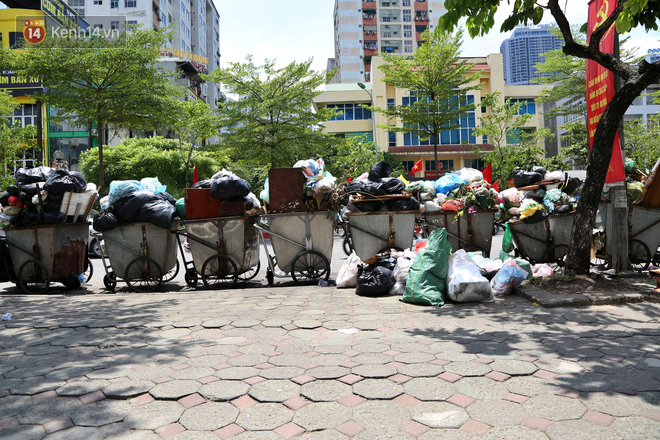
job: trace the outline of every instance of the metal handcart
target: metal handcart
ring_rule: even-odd
[[[381,212],[371,212],[347,213],[348,228],[353,248],[359,258],[363,260],[383,251],[391,249],[403,250],[412,246],[417,211],[385,211]]]
[[[314,213],[305,212],[270,214],[261,217],[261,221],[254,226],[259,232],[260,239],[266,253],[268,264],[266,276],[268,282],[271,286],[274,281],[276,264],[283,273],[289,274],[296,284],[303,282],[322,280],[328,280],[330,273],[330,263],[332,256],[334,220],[333,212],[328,211],[319,211]],[[274,256],[269,254],[264,234],[269,234]]]
[[[508,223],[510,228],[515,248],[515,254],[528,260],[531,264],[546,263],[550,265],[555,272],[563,272],[565,267],[565,261],[571,239],[574,216],[574,212],[551,215],[542,221],[534,223],[526,223],[522,220]]]
[[[13,272],[7,268],[11,281],[18,285],[24,292],[35,294],[47,292],[51,282],[60,282],[68,288],[76,288],[80,286],[80,282],[77,277],[86,272],[91,264],[88,257],[89,224],[84,222],[20,227],[12,227],[5,229],[6,236],[3,241],[8,245]]]
[[[640,272],[646,270],[654,259],[656,251],[660,244],[660,209],[646,207],[639,205],[630,204],[628,214],[628,247],[630,263],[632,269]],[[592,260],[592,265],[608,267],[612,256],[611,242],[606,238],[615,234],[613,216],[613,208],[612,203],[600,203],[598,215],[605,224],[604,228],[605,236],[604,247],[597,252]]]
[[[216,289],[234,284],[239,280],[249,280],[255,277],[260,269],[258,235],[254,225],[258,216],[237,216],[182,221],[183,230],[172,230],[176,235],[188,238],[193,261],[187,261],[183,258],[185,273],[184,277],[187,284],[191,287],[195,286],[200,275],[205,286],[209,289]],[[177,240],[181,248],[181,239]],[[182,248],[181,255],[185,255]]]
[[[103,280],[105,287],[112,292],[116,287],[118,279],[122,279],[127,285],[131,291],[148,292],[156,290],[163,282],[173,279],[178,271],[177,248],[177,236],[168,229],[144,222],[124,223],[113,229],[94,235],[103,238],[108,261],[104,255],[102,261],[106,274]]]
[[[427,232],[427,236],[434,230],[438,228],[445,228],[447,231],[447,237],[454,251],[459,249],[463,249],[468,252],[473,252],[477,251],[482,252],[483,257],[489,257],[494,229],[495,219],[498,209],[487,209],[461,215],[459,215],[455,212],[447,211],[428,212],[424,213],[425,227]]]

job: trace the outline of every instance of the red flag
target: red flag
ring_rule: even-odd
[[[586,68],[588,137],[590,149],[593,144],[593,139],[597,125],[606,107],[615,94],[615,81],[614,74],[593,60],[587,60]],[[617,0],[590,0],[587,27],[587,42],[589,42],[592,32],[617,8]],[[623,163],[619,135],[617,131],[614,141],[612,154],[606,178],[606,183],[625,181],[625,173]],[[606,53],[614,53],[615,35],[615,27],[613,24],[601,40],[599,50]]]
[[[492,185],[493,189],[495,189],[495,191],[499,192],[499,187],[498,182],[494,182]]]
[[[492,165],[490,162],[484,169],[482,173],[484,179],[487,183],[492,184]]]
[[[198,173],[197,164],[195,164],[193,179],[193,185],[195,184],[199,181],[199,177]]]
[[[411,175],[413,175],[418,172],[422,170],[422,165],[423,161],[421,158],[419,161],[415,163],[413,167],[408,174]]]

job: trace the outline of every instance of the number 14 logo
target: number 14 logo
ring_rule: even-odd
[[[45,26],[43,20],[26,20],[24,24],[23,34],[26,41],[32,44],[37,44],[43,41],[45,37]]]

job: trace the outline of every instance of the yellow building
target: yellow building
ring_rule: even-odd
[[[522,111],[533,115],[523,130],[535,131],[543,127],[543,119],[535,100],[544,86],[538,85],[508,86],[504,84],[502,54],[492,54],[485,57],[468,58],[468,63],[472,64],[472,70],[480,73],[479,81],[483,89],[468,92],[467,99],[476,103],[476,110],[461,118],[461,128],[441,133],[438,149],[438,158],[442,166],[438,173],[435,169],[433,146],[429,141],[421,141],[410,133],[392,133],[376,126],[387,123],[387,118],[381,114],[373,114],[358,105],[372,103],[378,107],[385,108],[391,105],[407,105],[410,99],[410,91],[392,87],[381,81],[384,75],[379,67],[384,61],[382,57],[372,57],[372,82],[364,84],[326,84],[324,92],[314,99],[315,108],[334,107],[344,113],[325,124],[324,131],[348,137],[363,134],[372,135],[378,149],[392,154],[410,170],[417,161],[422,160],[423,170],[415,174],[415,177],[434,178],[446,171],[457,170],[466,167],[482,169],[484,165],[480,154],[474,152],[475,144],[482,153],[493,150],[493,146],[472,134],[473,130],[480,122],[481,115],[487,115],[488,109],[482,109],[480,103],[483,97],[495,91],[499,91],[502,104],[508,99],[524,100]],[[402,125],[401,121],[396,121],[396,125]]]
[[[47,148],[47,130],[45,130],[45,107],[30,96],[33,92],[41,90],[41,82],[36,78],[22,78],[9,71],[0,68],[0,89],[6,90],[13,96],[13,100],[21,105],[15,110],[13,115],[6,115],[11,122],[18,120],[23,125],[36,125],[38,130],[37,141],[38,148],[26,151],[22,157],[16,160],[15,168],[24,166],[28,167],[43,163]],[[41,10],[22,9],[0,9],[0,43],[6,47],[13,48],[20,44],[23,39],[22,18],[29,17],[34,20],[45,20],[45,15]]]

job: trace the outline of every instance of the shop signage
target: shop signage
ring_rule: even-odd
[[[40,79],[36,77],[25,77],[16,75],[13,71],[7,70],[0,70],[0,89],[8,90],[14,97],[30,95],[35,92],[39,92],[43,90]]]
[[[78,14],[62,0],[41,0],[41,9],[46,15],[54,20],[58,24],[66,28],[73,29],[78,28]]]

